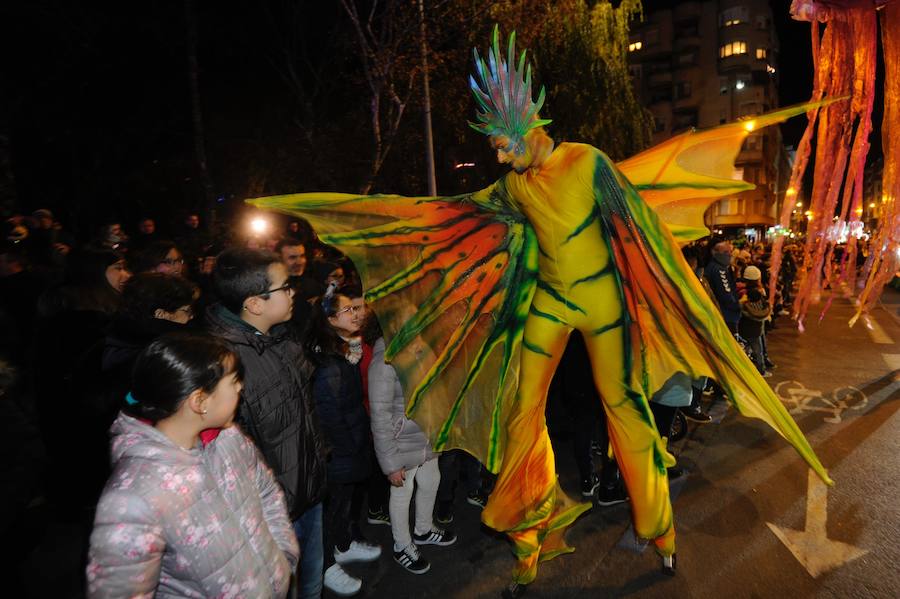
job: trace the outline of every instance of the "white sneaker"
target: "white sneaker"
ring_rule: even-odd
[[[381,547],[364,541],[353,541],[347,551],[342,552],[336,548],[334,550],[335,561],[339,564],[345,564],[355,562],[369,562],[377,560],[381,554]]]
[[[340,564],[334,564],[325,570],[323,583],[326,589],[339,596],[346,597],[355,595],[361,590],[362,582],[361,580],[352,576],[343,569]]]

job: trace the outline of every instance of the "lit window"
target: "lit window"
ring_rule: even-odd
[[[629,52],[633,52],[641,49],[642,47],[642,42],[640,41],[635,41],[637,42],[633,42],[629,43]]]
[[[749,21],[749,12],[747,8],[743,6],[735,6],[722,11],[719,16],[719,22],[721,27],[729,27],[745,23]]]
[[[744,41],[734,41],[720,46],[719,54],[721,59],[735,55],[747,54],[747,43]]]
[[[756,51],[756,59],[761,60],[765,60],[767,57],[767,49],[765,48],[757,48]]]

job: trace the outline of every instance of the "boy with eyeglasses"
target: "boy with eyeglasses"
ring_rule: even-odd
[[[244,386],[236,420],[246,434],[254,440],[284,491],[288,509],[301,549],[298,577],[298,597],[320,597],[322,589],[323,565],[322,527],[322,500],[325,489],[325,465],[323,437],[310,391],[310,380],[313,369],[302,348],[288,333],[285,323],[290,319],[293,306],[293,291],[288,281],[288,270],[275,254],[243,248],[225,250],[218,256],[213,272],[213,286],[220,302],[207,308],[206,318],[208,331],[229,342],[241,359],[245,369]]]

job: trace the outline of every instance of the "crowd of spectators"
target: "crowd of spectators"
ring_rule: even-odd
[[[242,390],[235,419],[263,457],[256,481],[276,480],[299,551],[277,539],[295,573],[298,597],[320,597],[323,587],[343,596],[360,592],[363,582],[342,567],[350,562],[378,560],[383,549],[365,538],[360,523],[391,525],[394,561],[410,572],[423,575],[431,566],[419,546],[453,544],[454,488],[462,486],[468,503],[483,508],[491,489],[491,475],[472,457],[457,451],[435,454],[423,432],[405,415],[403,396],[395,371],[383,361],[384,343],[378,323],[363,303],[361,284],[351,261],[319,240],[306,221],[292,220],[283,233],[239,242],[211,236],[194,213],[169,236],[161,235],[153,218],[143,216],[130,231],[114,220],[102,224],[87,243],[78,243],[46,209],[5,222],[0,258],[0,378],[8,461],[3,526],[4,538],[23,538],[23,556],[39,537],[48,510],[71,523],[84,539],[84,563],[88,562],[87,542],[107,479],[120,481],[134,461],[110,459],[109,433],[138,435],[142,421],[155,425],[172,417],[189,427],[197,423],[175,403],[144,418],[132,403],[133,373],[145,355],[178,355],[185,364],[201,360],[191,347],[229,363]],[[797,250],[789,245],[777,283],[774,310],[769,310],[770,247],[708,239],[685,248],[685,256],[763,377],[775,367],[767,352],[766,335],[789,310]],[[583,495],[606,507],[629,498],[608,448],[604,415],[576,334],[565,355],[548,402],[565,404],[575,430],[573,447]],[[710,421],[701,404],[705,382],[674,379],[650,403],[662,436],[669,436],[678,409],[699,423]],[[110,557],[106,533],[95,533],[90,552],[90,589],[100,597],[104,588],[125,588],[109,581],[129,566]],[[202,595],[207,580],[180,582]],[[22,581],[13,564],[5,579],[14,587]],[[162,576],[184,577],[162,559]],[[208,339],[218,339],[230,353],[223,358]],[[260,509],[271,510],[274,500],[266,495]],[[257,468],[254,458],[241,454],[251,470]],[[594,467],[595,454],[603,463],[599,474]],[[132,547],[141,560],[150,558]]]

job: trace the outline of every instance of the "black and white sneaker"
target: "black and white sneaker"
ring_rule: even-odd
[[[368,510],[367,517],[367,523],[374,525],[385,525],[390,526],[391,522],[389,513],[383,510],[371,511],[373,510]]]
[[[428,545],[449,546],[456,542],[457,536],[452,531],[438,528],[433,528],[428,532],[420,535],[418,534],[413,535],[414,544],[419,545]]]
[[[400,551],[393,551],[394,560],[406,570],[414,574],[424,574],[430,570],[430,563],[420,554],[418,549],[414,543],[410,543],[407,547]]]
[[[694,407],[681,408],[681,412],[686,418],[697,423],[704,424],[711,422],[711,417],[707,414],[698,406]]]
[[[588,479],[582,480],[581,485],[581,493],[583,497],[592,497],[597,489],[601,484],[599,476],[595,473],[592,473]]]
[[[479,491],[475,491],[467,494],[466,500],[469,504],[477,507],[481,509],[485,507],[488,500],[487,496],[483,492]]]
[[[598,505],[606,507],[622,503],[628,501],[629,497],[627,492],[622,484],[616,484],[610,487],[601,486],[598,493],[597,500]]]

